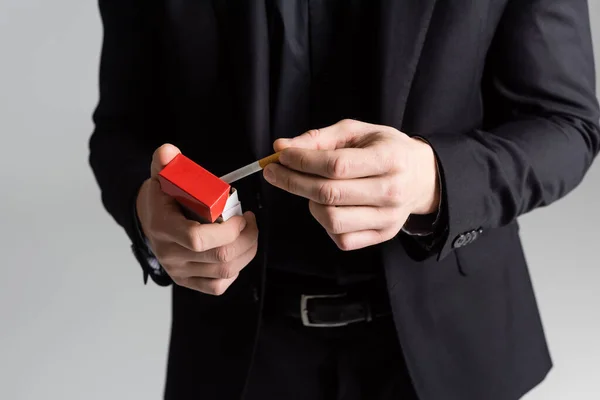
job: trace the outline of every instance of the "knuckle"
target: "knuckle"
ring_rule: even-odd
[[[344,232],[344,223],[338,218],[334,218],[330,220],[329,224],[330,230],[331,228],[331,233],[336,234],[340,234]]]
[[[312,138],[316,138],[320,136],[320,130],[318,129],[312,129],[308,131],[307,132],[307,136],[311,137]]]
[[[327,207],[325,215],[325,221],[326,229],[330,231],[331,233],[336,234],[341,234],[344,228],[344,224],[342,220],[339,215],[335,212],[337,211],[335,207]]]
[[[215,280],[208,285],[208,290],[209,294],[216,296],[222,296],[227,290],[228,286],[225,281],[221,280]]]
[[[348,172],[349,168],[349,161],[342,157],[338,156],[330,159],[327,166],[328,172],[332,177],[337,178],[342,178],[346,176]]]
[[[399,157],[396,156],[397,152],[393,152],[386,148],[382,146],[377,146],[374,153],[376,159],[380,168],[380,173],[383,174],[390,171],[395,171],[399,169],[400,162],[398,160]]]
[[[334,205],[338,203],[341,197],[340,189],[329,183],[324,183],[319,186],[318,191],[317,198],[318,196],[319,203],[327,205]]]
[[[353,250],[353,244],[351,238],[347,235],[339,235],[337,239],[336,244],[340,250],[345,251],[349,251]]]
[[[298,191],[298,186],[295,180],[290,178],[292,177],[288,175],[286,175],[283,180],[283,184],[284,188],[287,188],[287,190],[293,193],[297,193]]]
[[[387,201],[389,203],[397,205],[401,204],[403,201],[403,191],[401,186],[398,182],[392,181],[388,181],[382,189],[383,196]]]
[[[232,268],[228,265],[223,265],[218,268],[218,273],[217,271],[218,278],[223,279],[230,279],[234,277],[235,273]]]
[[[299,154],[298,155],[298,161],[299,167],[301,171],[306,171],[308,166],[307,160],[305,155],[301,153]]]
[[[234,256],[234,251],[233,247],[229,246],[222,246],[218,248],[217,247],[215,254],[216,259],[220,263],[227,263],[233,260]]]
[[[201,252],[205,251],[205,240],[203,236],[199,230],[195,229],[190,229],[188,233],[188,238],[190,245],[191,250],[195,251],[196,252]]]
[[[342,119],[339,123],[342,128],[345,129],[350,130],[355,127],[356,121],[352,119],[346,118],[347,119]]]

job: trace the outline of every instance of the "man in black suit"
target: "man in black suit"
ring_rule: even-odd
[[[99,0],[104,29],[99,101],[90,146],[90,162],[102,192],[103,205],[127,234],[145,275],[161,286],[172,286],[172,330],[165,395],[167,399],[340,399],[517,400],[544,379],[552,365],[519,237],[517,217],[562,198],[579,184],[600,148],[600,131],[588,10],[586,0],[354,0],[196,0]],[[184,218],[175,201],[163,193],[155,175],[180,151],[218,176],[276,151],[282,151],[280,162],[235,184],[246,212],[220,224],[202,224]]]

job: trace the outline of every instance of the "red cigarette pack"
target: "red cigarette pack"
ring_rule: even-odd
[[[187,212],[187,216],[200,222],[211,223],[224,221],[234,215],[241,215],[241,208],[236,191],[230,185],[182,154],[180,153],[160,171],[158,178],[163,191],[178,201]]]

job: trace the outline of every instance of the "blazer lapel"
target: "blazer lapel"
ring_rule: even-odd
[[[408,97],[437,0],[381,0],[380,21],[378,61],[379,77],[376,98],[379,102],[377,110],[379,123],[401,129]]]

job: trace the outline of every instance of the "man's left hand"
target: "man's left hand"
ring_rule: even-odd
[[[274,151],[281,151],[279,162],[268,165],[263,172],[265,179],[273,185],[291,193],[308,199],[310,212],[325,229],[341,250],[353,250],[377,244],[391,239],[397,235],[411,214],[429,214],[437,211],[440,200],[436,161],[433,150],[426,142],[409,136],[391,127],[371,124],[352,120],[345,120],[323,129],[313,130],[291,139],[278,139],[274,144]]]

